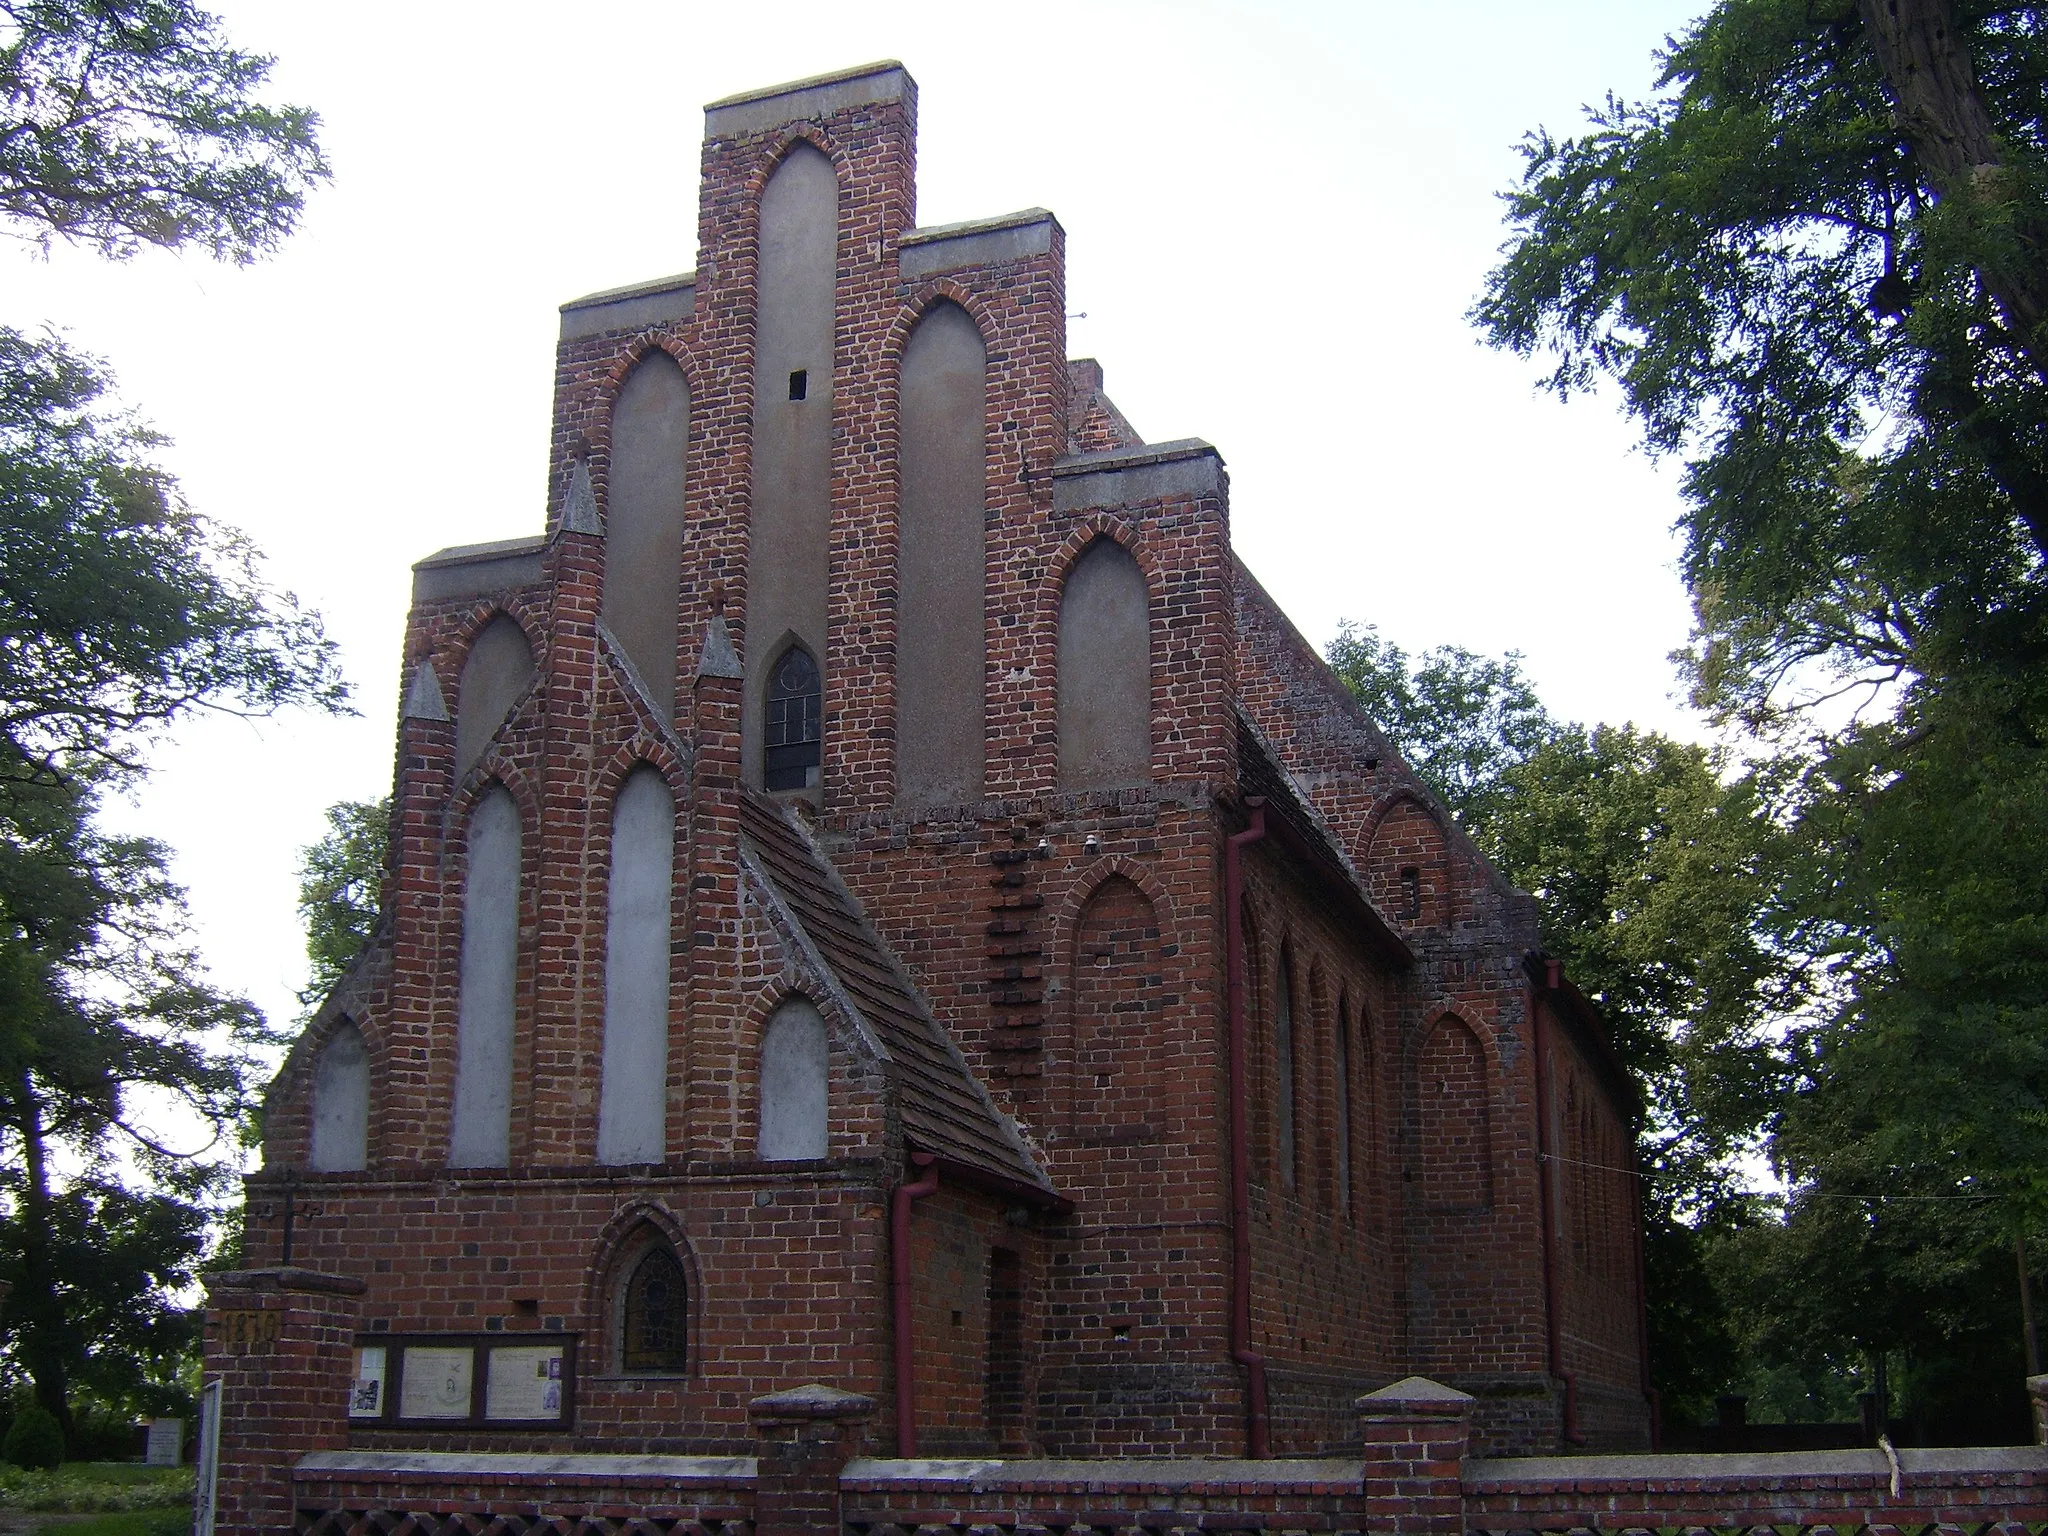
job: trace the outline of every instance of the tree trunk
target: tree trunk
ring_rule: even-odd
[[[1989,210],[2023,195],[1977,86],[1968,45],[1958,28],[1951,0],[1858,0],[1859,9],[1894,105],[1897,123],[1939,199],[1983,203]],[[2025,205],[2000,211],[2010,222],[2010,231],[1987,232],[1975,270],[2037,373],[2048,379],[2048,231],[2039,209]]]
[[[36,1402],[56,1416],[64,1434],[68,1457],[76,1448],[75,1429],[68,1401],[67,1330],[51,1252],[49,1179],[40,1109],[32,1076],[24,1071],[19,1082],[25,1177],[18,1216],[21,1226],[21,1273],[10,1299],[10,1318],[33,1383]]]

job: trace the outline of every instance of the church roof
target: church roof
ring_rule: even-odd
[[[746,853],[800,932],[799,942],[830,974],[822,979],[889,1060],[897,1086],[905,1139],[911,1149],[932,1154],[955,1172],[1038,1203],[1064,1204],[1008,1119],[995,1106],[945,1029],[878,936],[829,862],[784,806],[756,790],[742,795],[741,825]]]

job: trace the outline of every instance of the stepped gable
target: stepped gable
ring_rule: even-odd
[[[1068,453],[1075,455],[1143,447],[1145,442],[1104,392],[1105,375],[1101,364],[1093,358],[1070,359],[1067,364],[1070,393]]]
[[[766,795],[749,789],[742,800],[741,825],[745,849],[874,1038],[895,1065],[906,1141],[951,1167],[1042,1204],[1064,1204],[1007,1119],[996,1110],[955,1045],[865,919],[856,902],[788,810]]]

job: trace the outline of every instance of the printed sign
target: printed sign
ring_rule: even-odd
[[[387,1373],[387,1350],[383,1345],[362,1346],[355,1350],[355,1366],[349,1412],[350,1418],[380,1418],[384,1416]]]
[[[406,1350],[401,1390],[400,1417],[406,1419],[465,1419],[471,1416],[472,1389],[475,1352],[472,1348],[413,1347]]]
[[[559,1344],[539,1347],[496,1347],[490,1351],[486,1387],[485,1418],[493,1420],[555,1420],[561,1418],[564,1352]]]

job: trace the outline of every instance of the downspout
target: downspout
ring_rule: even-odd
[[[1548,1368],[1551,1375],[1564,1383],[1562,1437],[1567,1444],[1580,1445],[1586,1442],[1577,1425],[1577,1374],[1564,1368],[1559,1307],[1552,1183],[1554,1166],[1549,1139],[1551,1096],[1547,1065],[1548,1053],[1543,1011],[1533,981],[1527,995],[1535,1049],[1539,1178],[1539,1209],[1542,1222],[1542,1257],[1544,1278]],[[1553,990],[1560,984],[1561,965],[1552,959],[1547,962],[1546,984]]]
[[[1247,1371],[1248,1456],[1263,1460],[1270,1455],[1265,1358],[1251,1348],[1251,1264],[1247,1088],[1248,1052],[1242,894],[1241,849],[1266,837],[1264,798],[1248,797],[1251,819],[1248,828],[1226,839],[1225,880],[1232,1247],[1231,1357]]]
[[[910,1228],[911,1203],[937,1192],[940,1176],[934,1155],[927,1153],[912,1153],[910,1160],[913,1166],[927,1170],[916,1183],[900,1183],[893,1193],[891,1212],[891,1252],[897,1456],[908,1459],[916,1454],[914,1401]]]
[[[1634,1159],[1638,1170],[1633,1180],[1638,1323],[1640,1358],[1640,1386],[1650,1411],[1651,1451],[1656,1452],[1662,1449],[1661,1396],[1654,1385],[1651,1372],[1649,1330],[1647,1311],[1646,1251],[1647,1234],[1644,1217],[1643,1191],[1647,1174],[1642,1171],[1641,1149],[1638,1145]]]

